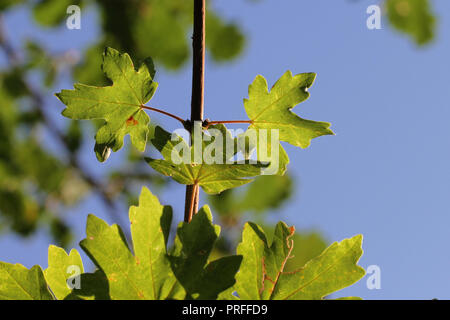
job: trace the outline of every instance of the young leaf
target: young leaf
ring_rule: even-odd
[[[79,274],[83,273],[83,264],[80,255],[76,249],[72,249],[68,256],[64,249],[51,245],[48,251],[48,267],[44,272],[45,277],[53,293],[58,300],[61,300],[65,298],[73,291],[68,285],[69,279],[73,276],[74,272]]]
[[[130,208],[131,233],[133,240],[134,257],[128,247],[121,229],[116,225],[110,226],[102,220],[92,215],[88,216],[87,229],[87,237],[79,244],[94,262],[104,273],[108,279],[111,299],[157,299],[180,298],[184,297],[183,289],[179,286],[170,268],[170,263],[166,254],[166,246],[172,215],[171,208],[160,204],[157,198],[147,189],[143,188],[139,201],[139,206]]]
[[[195,215],[190,223],[181,223],[178,229],[173,248],[170,254],[171,265],[177,278],[186,290],[189,296],[201,299],[216,299],[219,294],[228,288],[232,287],[235,282],[235,275],[239,268],[242,258],[241,256],[228,256],[208,263],[208,258],[220,233],[220,227],[212,224],[212,216],[209,207],[205,206]]]
[[[292,253],[293,247],[293,237],[295,230],[281,222],[277,224],[272,243],[270,247],[262,229],[253,223],[245,224],[243,238],[237,249],[237,253],[243,255],[243,260],[240,270],[237,275],[235,287],[241,299],[245,299],[310,300],[320,299],[338,290],[351,285],[364,276],[365,272],[357,263],[362,253],[361,245],[362,239],[361,235],[332,244],[319,256],[311,260],[302,268],[293,272],[285,272],[285,266]]]
[[[265,129],[269,130],[274,129],[279,129],[279,139],[298,147],[305,148],[309,146],[312,139],[324,135],[332,135],[333,133],[329,128],[331,124],[324,122],[319,122],[302,119],[291,111],[292,108],[304,101],[309,97],[308,89],[314,82],[316,74],[312,73],[305,73],[292,76],[291,72],[287,71],[274,85],[269,93],[267,80],[262,76],[257,76],[253,82],[249,87],[249,98],[244,100],[244,104],[247,115],[252,122],[248,129]]]
[[[38,266],[34,266],[30,269],[25,268],[23,265],[17,264],[13,265],[5,262],[0,262],[0,300],[53,300],[53,297],[49,290],[43,274],[42,269]]]
[[[104,53],[102,69],[108,78],[112,80],[113,86],[96,87],[79,84],[74,85],[75,90],[63,90],[56,95],[67,107],[62,114],[70,119],[105,119],[105,124],[97,131],[95,151],[99,161],[105,161],[109,155],[109,150],[118,151],[123,145],[124,135],[130,134],[132,144],[140,151],[144,151],[147,140],[149,117],[142,108],[152,97],[157,87],[157,83],[152,80],[154,70],[151,70],[152,62],[143,63],[136,72],[129,54],[121,54],[113,48],[106,48]]]
[[[171,134],[156,126],[154,138],[152,140],[153,145],[160,151],[165,160],[157,160],[150,158],[146,158],[146,160],[152,168],[161,173],[172,178],[179,183],[187,185],[191,185],[198,183],[206,193],[212,194],[216,194],[228,189],[240,186],[248,183],[252,181],[251,179],[245,179],[245,178],[257,176],[261,174],[261,169],[268,166],[260,163],[250,164],[239,164],[235,163],[229,164],[205,164],[204,161],[200,164],[192,163],[189,156],[186,162],[174,147],[184,150],[193,151],[181,137],[172,141]]]

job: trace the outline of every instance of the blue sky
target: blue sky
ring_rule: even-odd
[[[217,65],[207,59],[205,106],[205,117],[212,119],[245,119],[242,99],[247,96],[247,88],[257,74],[262,74],[272,84],[287,70],[297,73],[315,71],[319,76],[310,91],[312,97],[293,110],[304,118],[331,122],[336,135],[316,138],[307,150],[286,146],[291,160],[290,173],[297,178],[294,198],[270,219],[284,220],[300,229],[316,229],[321,231],[331,243],[360,233],[364,235],[364,252],[360,266],[378,265],[381,269],[381,290],[367,290],[365,278],[353,286],[343,290],[338,295],[356,295],[368,299],[448,299],[450,256],[448,252],[450,217],[450,133],[447,128],[450,120],[449,60],[450,42],[450,11],[450,1],[432,1],[439,18],[438,31],[434,44],[419,49],[407,38],[393,31],[383,18],[381,30],[368,30],[366,26],[366,7],[378,1],[332,1],[328,0],[304,1],[261,1],[256,4],[246,1],[215,1],[215,6],[226,16],[239,22],[247,35],[247,47],[242,57],[231,64]],[[96,10],[88,9],[83,12],[81,30],[68,30],[64,28],[50,32],[35,28],[27,10],[19,9],[10,12],[6,18],[7,27],[14,32],[14,44],[19,45],[26,36],[39,39],[51,50],[83,49],[95,40],[98,33]],[[152,103],[187,118],[189,113],[191,70],[188,64],[179,74],[158,69],[159,88]],[[11,235],[0,237],[0,259],[9,262],[19,262],[29,267],[35,264],[47,265],[46,252],[51,240],[40,233],[27,241]],[[95,197],[90,197],[82,205],[68,213],[67,220],[75,225],[76,239],[83,239],[86,215],[92,212],[108,220],[105,209]],[[179,220],[183,209],[184,186],[173,185],[171,194],[161,192],[162,203],[173,205]],[[85,147],[84,163],[94,172],[102,172],[105,165],[95,161],[92,139]],[[59,119],[62,106],[49,94],[49,106],[55,108],[55,119]],[[174,129],[179,126],[176,122],[155,116],[165,127]],[[71,79],[63,79],[55,90],[72,87]],[[108,165],[114,166],[120,164],[120,154],[114,154]]]

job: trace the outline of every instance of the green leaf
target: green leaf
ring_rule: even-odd
[[[279,139],[298,147],[305,148],[309,146],[312,139],[324,135],[332,135],[333,133],[329,128],[331,124],[324,122],[319,122],[303,119],[292,112],[291,109],[309,97],[308,89],[314,82],[316,74],[312,73],[305,73],[292,76],[292,72],[288,71],[274,84],[269,93],[267,80],[262,76],[257,76],[253,82],[249,87],[249,98],[244,100],[244,104],[247,115],[252,122],[248,129],[266,129],[270,132],[271,129],[279,129]]]
[[[325,250],[327,246],[327,242],[324,240],[322,235],[316,232],[305,232],[296,232],[293,237],[294,243],[294,248],[292,252],[293,258],[288,260],[285,266],[285,271],[288,272],[297,270],[305,265],[309,261],[314,258],[318,256]]]
[[[8,9],[16,5],[20,4],[24,2],[24,0],[2,0],[2,2],[0,4],[0,11],[3,11]]]
[[[252,222],[245,225],[242,240],[237,249],[237,253],[243,255],[243,261],[239,272],[236,277],[237,282],[235,286],[241,299],[255,299],[300,300],[304,299],[311,300],[322,299],[326,296],[336,291],[351,285],[363,277],[365,272],[357,263],[362,254],[361,244],[362,236],[360,235],[344,240],[339,243],[334,243],[319,256],[311,260],[301,269],[291,272],[285,272],[285,266],[292,253],[294,243],[292,237],[295,231],[294,227],[289,227],[281,222],[277,224],[272,243],[269,245],[263,230]]]
[[[166,67],[170,69],[176,69],[180,68],[189,56],[190,49],[185,32],[191,27],[192,3],[188,1],[172,1],[162,0],[156,1],[154,0],[149,3],[144,2],[140,5],[139,12],[133,18],[132,31],[131,33],[136,46],[136,51],[150,55],[156,59]]]
[[[429,43],[434,37],[436,23],[436,19],[434,15],[431,11],[431,3],[427,0],[387,0],[385,4],[387,11],[387,17],[394,28],[410,36],[419,45],[423,45]]]
[[[0,262],[0,300],[54,300],[49,290],[43,274],[42,269],[38,266],[34,266],[30,269],[25,268],[22,264],[15,264],[15,265],[3,262]]]
[[[278,175],[264,175],[256,178],[253,182],[244,187],[244,190],[234,191],[236,190],[227,190],[218,195],[209,196],[209,202],[212,206],[215,212],[225,219],[240,217],[245,213],[250,212],[257,214],[260,217],[272,210],[280,208],[292,195],[293,182],[291,177],[287,175],[282,176]]]
[[[65,297],[65,300],[110,300],[111,298],[109,294],[109,284],[105,274],[101,270],[97,270],[93,273],[85,273],[81,274],[80,279],[81,288],[74,288],[70,294]]]
[[[149,63],[143,63],[136,72],[129,54],[121,54],[113,48],[105,48],[102,68],[107,77],[113,81],[113,86],[96,87],[79,84],[74,85],[75,90],[63,90],[56,95],[67,107],[62,114],[70,119],[103,119],[107,122],[97,131],[95,151],[99,161],[105,161],[109,155],[109,150],[118,151],[123,145],[124,135],[130,134],[132,144],[140,151],[144,151],[147,140],[149,117],[142,108],[152,97],[157,87],[157,83],[152,80],[152,71],[148,67]]]
[[[287,175],[282,176],[272,175],[265,175],[260,177],[259,177],[251,184],[249,186],[242,200],[238,204],[242,210],[260,212],[266,211],[267,210],[279,208],[292,194],[293,182],[291,177]]]
[[[111,299],[156,299],[179,298],[184,297],[184,292],[177,282],[170,268],[170,263],[166,254],[166,246],[172,215],[171,208],[160,204],[157,198],[147,189],[143,188],[140,198],[138,207],[130,207],[131,232],[133,240],[134,256],[128,247],[121,229],[116,225],[110,226],[102,220],[92,215],[88,216],[87,229],[87,237],[79,244],[94,262],[105,274],[108,279]]]
[[[245,38],[240,29],[236,24],[223,21],[220,17],[210,10],[206,10],[206,34],[208,35],[206,38],[206,45],[212,57],[216,61],[221,62],[235,58],[244,50]]]
[[[53,293],[58,300],[61,300],[67,297],[73,290],[68,286],[69,280],[73,275],[80,275],[83,271],[83,264],[80,256],[77,250],[73,249],[70,251],[69,255],[61,248],[51,245],[48,251],[48,267],[44,272],[45,277]]]
[[[208,258],[220,233],[220,227],[212,224],[212,216],[209,207],[205,206],[195,215],[190,223],[181,223],[177,231],[177,235],[174,242],[174,246],[170,254],[172,268],[177,278],[186,290],[189,296],[201,299],[216,299],[219,293],[233,286],[235,282],[234,278],[242,260],[242,256],[228,256],[208,263]]]
[[[203,161],[199,164],[193,162],[191,156],[194,152],[194,148],[190,148],[181,137],[171,140],[172,135],[159,127],[156,127],[154,137],[152,140],[153,145],[159,150],[164,158],[164,160],[157,160],[150,158],[146,158],[146,160],[152,168],[161,173],[172,178],[179,183],[187,185],[191,185],[198,183],[206,193],[215,194],[222,192],[224,190],[237,187],[253,181],[246,178],[260,175],[262,171],[260,170],[268,166],[260,163],[250,164],[241,164],[234,162],[230,164],[207,164]],[[178,150],[187,150],[188,156],[186,161],[183,156]],[[223,155],[218,155],[218,159],[223,159]],[[223,147],[218,149],[224,150]]]

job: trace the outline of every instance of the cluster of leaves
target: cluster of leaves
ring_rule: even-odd
[[[98,160],[103,162],[109,157],[111,150],[115,152],[122,148],[125,135],[129,134],[132,144],[140,151],[144,151],[149,135],[150,118],[145,110],[150,108],[144,105],[153,97],[158,84],[153,80],[155,72],[152,60],[148,57],[136,70],[128,54],[122,54],[111,48],[105,48],[102,70],[112,82],[111,86],[97,87],[80,84],[74,84],[74,90],[63,90],[56,96],[68,107],[63,111],[63,115],[72,119],[103,119],[105,124],[97,131],[95,150]],[[266,153],[257,154],[258,163],[237,164],[227,157],[227,144],[233,143],[233,156],[247,146],[237,142],[238,137],[234,139],[223,124],[213,127],[221,131],[224,138],[218,139],[214,136],[202,140],[202,155],[208,151],[223,164],[206,164],[193,161],[194,147],[190,147],[182,138],[172,139],[172,135],[158,126],[151,135],[152,143],[165,159],[158,160],[146,158],[152,168],[182,184],[189,185],[198,184],[206,193],[214,194],[252,182],[248,179],[262,174],[261,168],[268,166]],[[334,133],[329,129],[330,123],[304,120],[290,110],[309,97],[308,89],[313,83],[316,74],[309,73],[293,76],[289,70],[277,81],[269,92],[267,82],[259,75],[249,87],[249,97],[244,103],[251,122],[249,129],[254,129],[258,135],[260,129],[279,129],[279,139],[303,148],[308,146],[313,138]],[[280,165],[279,174],[284,175],[289,159],[280,143]],[[183,151],[177,150],[179,159],[174,159],[174,150],[175,146]],[[266,149],[258,146],[257,151]]]
[[[268,241],[264,231],[254,223],[247,223],[244,227],[242,240],[237,249],[237,254],[213,260],[209,257],[220,232],[220,227],[213,224],[210,210],[206,205],[196,214],[191,222],[179,224],[173,245],[169,248],[168,243],[172,214],[171,208],[160,204],[157,198],[145,187],[140,195],[139,206],[130,208],[129,216],[132,236],[132,251],[128,246],[122,231],[117,225],[110,226],[102,220],[92,215],[88,217],[85,239],[80,242],[81,247],[98,268],[92,273],[85,272],[79,253],[74,248],[68,255],[63,249],[53,246],[49,248],[48,268],[44,271],[38,266],[28,269],[18,264],[14,265],[0,262],[0,299],[31,299],[40,300],[63,299],[150,299],[154,300],[169,299],[274,299],[278,300],[299,299],[321,299],[354,283],[364,276],[365,272],[357,263],[362,254],[362,236],[356,236],[331,245],[317,257],[309,261],[297,270],[287,271],[286,263],[292,256],[294,227],[289,227],[282,222],[277,224],[272,241]],[[74,276],[74,270],[80,271]],[[78,286],[72,285],[78,281]]]
[[[76,206],[90,191],[96,192],[108,207],[108,212],[114,212],[115,199],[126,199],[133,203],[137,187],[143,182],[160,185],[168,181],[145,171],[146,167],[133,149],[129,149],[130,155],[117,171],[109,171],[104,179],[108,183],[99,183],[77,160],[80,147],[86,140],[86,134],[92,127],[72,121],[68,122],[55,135],[54,124],[45,120],[45,110],[49,110],[51,106],[47,99],[49,92],[57,82],[62,71],[69,69],[77,81],[93,84],[103,84],[108,83],[98,66],[101,62],[101,52],[105,44],[112,45],[124,51],[134,52],[136,61],[150,54],[159,63],[169,69],[179,69],[187,61],[189,54],[189,34],[192,23],[192,1],[164,0],[140,0],[136,1],[120,0],[2,0],[0,4],[0,18],[10,10],[22,6],[29,8],[37,24],[48,31],[56,30],[65,23],[66,10],[69,5],[80,5],[83,10],[94,8],[98,12],[101,28],[97,43],[86,49],[81,63],[75,64],[76,58],[68,54],[50,54],[35,42],[29,40],[20,48],[12,48],[4,43],[6,34],[0,30],[0,48],[12,59],[6,68],[0,71],[0,102],[1,106],[0,134],[0,225],[3,231],[11,230],[25,236],[33,233],[38,226],[46,227],[59,245],[66,246],[70,238],[69,226],[65,224],[65,218],[61,213],[66,211],[66,205]],[[385,0],[388,19],[394,27],[408,34],[420,44],[429,42],[435,32],[435,20],[429,0]],[[209,2],[207,21],[207,45],[210,56],[215,61],[223,61],[237,58],[245,46],[245,36],[237,23],[222,18]],[[51,141],[60,140],[58,154],[48,150],[48,133],[53,137]],[[280,153],[286,163],[287,157],[280,145]],[[267,178],[266,183],[276,183],[276,179]],[[32,78],[33,88],[29,88],[28,82]],[[93,124],[100,127],[103,123],[97,121]],[[37,166],[46,162],[49,166]],[[10,50],[15,49],[16,55]]]
[[[77,84],[74,90],[64,90],[56,95],[68,107],[63,111],[64,115],[74,119],[104,119],[104,124],[97,133],[95,150],[99,161],[105,161],[110,154],[109,150],[118,151],[123,145],[124,135],[130,134],[132,144],[143,152],[149,136],[153,145],[162,155],[164,159],[158,160],[147,157],[147,162],[157,171],[172,178],[179,183],[189,185],[196,183],[200,185],[206,193],[215,194],[251,182],[247,178],[259,175],[264,164],[199,164],[189,162],[195,151],[180,137],[173,139],[172,135],[160,127],[149,128],[150,119],[145,110],[145,105],[154,95],[157,85],[153,80],[155,72],[153,62],[147,58],[136,71],[130,57],[111,48],[106,48],[102,68],[113,84],[109,87],[95,87]],[[276,128],[280,129],[280,139],[301,147],[307,147],[313,138],[332,133],[327,123],[302,119],[290,111],[296,105],[309,97],[308,89],[314,81],[315,74],[302,74],[294,76],[288,71],[277,82],[270,91],[264,78],[258,76],[249,88],[249,97],[244,103],[251,122],[250,128],[257,129]],[[253,210],[260,211],[278,206],[289,194],[290,179],[284,175],[289,160],[285,151],[280,145],[282,164],[277,176],[261,177],[258,183],[250,186],[241,201],[232,200],[228,202],[228,210]],[[286,241],[287,250],[282,266],[278,266],[280,280],[295,270],[295,265],[302,265],[311,258],[318,256],[325,246],[324,242],[313,233],[302,238],[292,227]],[[225,138],[217,142],[214,136],[202,141],[202,151],[206,152],[212,145],[219,144],[213,149],[214,157],[225,163],[229,155],[224,152],[227,143],[233,142],[234,148],[233,157],[239,150],[238,138],[233,138],[224,125],[220,124],[205,129],[204,136],[212,128],[220,131]],[[196,283],[196,275],[202,274],[201,269],[185,275],[186,271],[180,271],[180,281],[188,296],[204,299],[215,298],[221,291],[196,292],[209,288],[204,282]],[[236,272],[240,261],[233,257],[231,265],[222,266],[218,261],[232,258],[224,256],[224,252],[230,252],[230,247],[224,250],[218,242],[219,249],[211,255],[221,257],[212,264],[224,270]],[[270,277],[274,273],[265,274],[266,266],[263,258],[261,266],[263,281],[277,282]],[[196,230],[192,233],[179,231],[179,237],[192,240],[200,231]],[[303,242],[297,259],[293,259],[294,238],[299,243]],[[178,279],[177,264],[186,265],[182,258],[180,262],[172,257],[172,269]],[[183,154],[177,154],[181,158],[188,155],[188,162],[184,159],[174,159],[174,147],[183,150]],[[274,184],[276,192],[267,197],[267,182]],[[171,286],[170,294],[162,298],[180,298]],[[210,237],[209,255],[218,236]],[[202,209],[187,229],[194,228],[196,219],[207,209]],[[230,190],[227,195],[217,199],[216,203],[225,203],[221,199],[230,199]],[[279,228],[288,229],[284,224],[278,224],[274,237],[278,237]],[[181,249],[177,249],[177,240],[175,240],[175,249],[171,251],[183,256]],[[256,202],[253,195],[258,193],[258,199],[265,198],[265,202]],[[268,242],[265,236],[259,239],[268,246]],[[137,298],[145,292],[138,293],[132,298]],[[220,206],[223,212],[227,211],[226,206]],[[266,192],[261,192],[261,186],[265,186]],[[195,260],[189,261],[189,265],[196,264]],[[204,225],[201,232],[207,233]],[[207,279],[211,280],[212,275],[207,275]],[[205,261],[199,264],[203,268]],[[108,252],[106,247],[101,252]],[[232,283],[232,276],[229,281],[225,283]],[[293,293],[293,297],[299,298]]]

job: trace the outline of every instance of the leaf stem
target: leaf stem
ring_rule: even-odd
[[[205,58],[205,8],[206,10],[205,0],[194,0],[194,21],[192,42],[193,48],[193,60],[192,83],[191,108],[191,122],[198,121],[203,121],[204,105],[204,80]],[[199,193],[199,188],[197,183],[186,187],[185,218],[185,222],[190,222],[193,215],[198,211]]]
[[[160,109],[155,108],[142,105],[141,108],[143,109],[150,110],[156,112],[158,112],[162,114],[166,115],[175,119],[182,123],[184,127],[186,121],[183,119],[175,115]]]
[[[229,120],[211,121],[205,120],[204,122],[204,126],[207,130],[209,127],[210,126],[216,124],[231,124],[242,123],[251,124],[254,122],[251,120]]]

